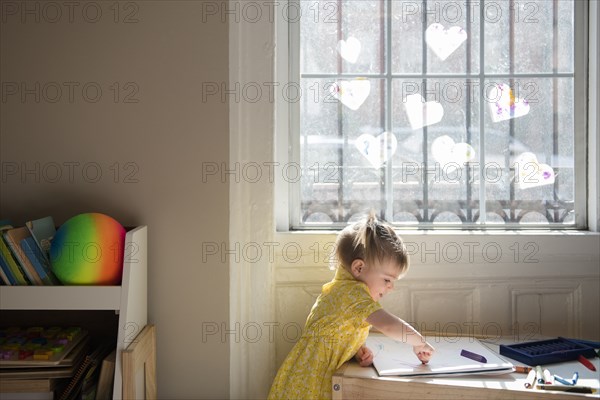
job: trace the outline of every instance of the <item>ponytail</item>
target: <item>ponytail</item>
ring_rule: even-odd
[[[361,248],[362,250],[364,262],[370,262],[374,260],[380,246],[377,234],[378,221],[374,211],[371,210],[365,221],[359,225],[354,240],[354,249]]]

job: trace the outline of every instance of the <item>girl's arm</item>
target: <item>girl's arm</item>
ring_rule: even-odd
[[[415,330],[412,326],[396,316],[382,309],[374,312],[367,317],[366,322],[370,324],[385,335],[399,341],[407,343],[413,346],[413,350],[421,362],[427,363],[435,350],[423,337],[420,333]]]

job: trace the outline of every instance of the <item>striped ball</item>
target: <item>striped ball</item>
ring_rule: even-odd
[[[53,272],[64,285],[120,285],[122,274],[125,234],[125,228],[114,219],[106,215],[98,213],[84,213],[71,218],[64,223],[57,231],[51,243],[50,254],[51,267]]]

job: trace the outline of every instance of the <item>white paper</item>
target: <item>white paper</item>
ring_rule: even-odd
[[[500,374],[513,372],[513,364],[501,358],[479,342],[477,339],[469,337],[451,337],[447,338],[433,337],[428,337],[427,341],[436,349],[428,364],[422,364],[414,354],[412,346],[392,339],[380,334],[371,334],[366,341],[366,346],[374,352],[373,364],[380,376],[411,376],[415,377],[450,376],[474,374]],[[460,355],[462,349],[485,357],[488,361],[484,363],[475,361]]]

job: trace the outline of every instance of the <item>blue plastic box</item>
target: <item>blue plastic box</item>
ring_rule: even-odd
[[[576,360],[581,355],[587,358],[594,358],[596,354],[593,348],[574,340],[561,337],[555,339],[546,340],[507,345],[500,345],[500,354],[531,366],[541,365]]]

